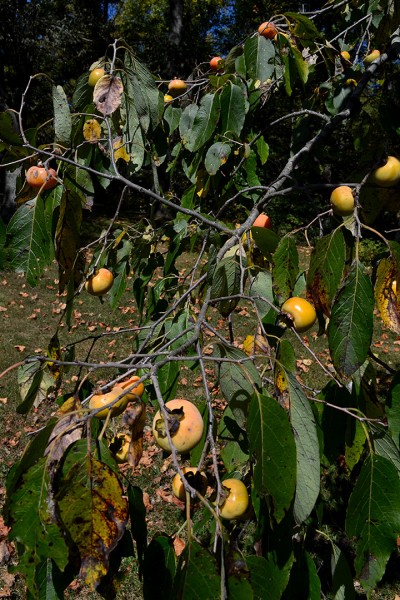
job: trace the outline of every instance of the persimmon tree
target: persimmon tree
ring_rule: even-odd
[[[398,72],[400,37],[391,3],[368,2],[354,7],[341,2],[308,16],[291,12],[265,18],[279,30],[273,41],[255,32],[230,51],[216,72],[200,64],[187,79],[187,92],[163,105],[168,82],[158,82],[122,41],[115,41],[92,67],[106,70],[93,89],[88,84],[88,72],[81,76],[71,99],[58,84],[53,86],[53,119],[42,128],[25,130],[25,99],[44,75],[31,77],[17,109],[0,114],[1,147],[5,169],[39,167],[56,170],[58,185],[49,190],[22,184],[15,216],[1,229],[2,251],[9,268],[25,272],[28,284],[36,285],[45,267],[55,260],[59,271],[59,292],[67,295],[61,322],[71,326],[74,301],[85,293],[85,283],[104,267],[113,273],[112,287],[103,300],[116,307],[128,285],[133,292],[138,312],[137,327],[120,330],[133,335],[132,352],[109,363],[92,360],[99,337],[84,351],[87,335],[73,344],[64,344],[60,326],[50,339],[47,353],[26,357],[18,371],[21,400],[16,412],[27,416],[50,391],[59,405],[54,415],[33,437],[8,477],[4,515],[19,554],[17,571],[25,575],[29,598],[63,597],[63,591],[76,576],[106,597],[115,597],[120,558],[133,555],[132,537],[144,582],[144,597],[192,598],[194,588],[205,598],[321,598],[354,598],[356,579],[368,596],[376,588],[400,542],[399,374],[372,354],[375,308],[386,328],[400,334],[400,291],[393,283],[400,277],[400,246],[380,226],[382,215],[398,208],[398,183],[378,185],[373,173],[399,151],[395,106],[399,88]],[[140,462],[147,411],[160,412],[158,433],[168,441],[174,467],[186,490],[187,541],[182,555],[176,559],[170,531],[147,540],[142,491],[120,476],[110,419],[130,400],[124,413],[115,417],[132,440],[129,453],[132,466]],[[205,426],[200,443],[187,455],[178,454],[173,438],[185,413],[181,406],[169,412],[165,404],[183,394],[177,382],[183,366],[202,379],[204,402],[199,407]],[[115,215],[95,243],[85,244],[79,233],[100,188],[115,202]],[[175,216],[158,229],[151,218],[119,227],[116,221],[122,205],[143,196],[150,207],[166,206]],[[325,362],[314,352],[307,315],[301,326],[281,308],[290,297],[306,298],[298,306],[314,306],[328,358]],[[224,502],[233,498],[223,479],[243,480],[251,500],[240,520],[223,519]],[[345,184],[353,193],[355,209],[343,217],[333,213],[329,203],[333,189]],[[376,237],[385,247],[370,270],[360,260],[360,243],[365,235]],[[295,359],[305,351],[324,381],[322,390],[303,380]],[[296,229],[288,227],[290,202],[302,203],[313,217]],[[391,381],[385,394],[375,401],[376,367],[385,369]],[[188,464],[208,474],[209,490],[182,475]],[[317,21],[328,12],[338,34],[327,40]],[[298,244],[308,243],[313,249],[306,269],[299,266]],[[93,406],[90,398],[107,392],[115,411]],[[271,227],[252,227],[257,216],[275,209]],[[243,320],[254,338],[243,346],[235,331]],[[177,260],[188,250],[193,260],[183,273]],[[367,66],[362,60],[379,43],[380,56]],[[95,378],[100,369],[111,373],[107,385],[99,386]],[[224,400],[224,410],[213,405],[212,385]],[[77,374],[76,387],[64,383],[66,369]],[[248,531],[252,536],[251,551],[241,543]],[[238,223],[230,215],[245,215]],[[144,394],[134,393],[143,382]],[[223,326],[216,326],[216,311]]]

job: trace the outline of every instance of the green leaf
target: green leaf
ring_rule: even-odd
[[[319,425],[323,436],[321,441],[322,453],[321,462],[327,466],[336,462],[338,456],[345,454],[346,434],[346,429],[349,420],[352,424],[355,420],[340,409],[342,408],[348,408],[353,406],[352,396],[345,387],[341,387],[331,380],[318,395],[318,399],[323,403],[316,403],[317,412]]]
[[[154,78],[144,65],[134,57],[128,50],[125,54],[124,66],[126,73],[124,80],[126,94],[133,103],[136,112],[143,132],[147,133],[150,128],[155,129],[160,120],[164,105],[162,95],[155,82]]]
[[[89,74],[85,73],[78,79],[76,87],[73,94],[72,101],[73,106],[76,110],[84,112],[92,112],[94,111],[85,111],[87,106],[92,103],[93,99],[93,89],[88,84],[88,75]]]
[[[244,92],[243,88],[238,85],[229,82],[224,88],[220,98],[221,114],[221,131],[223,135],[234,135],[238,137],[240,136],[245,120],[247,110]]]
[[[290,418],[295,436],[297,467],[296,493],[294,504],[294,515],[296,522],[300,524],[307,519],[314,507],[320,491],[320,453],[315,419],[309,402],[296,378],[288,373],[290,401]]]
[[[59,216],[56,229],[56,257],[59,268],[59,289],[60,293],[64,291],[66,285],[74,274],[74,269],[78,251],[80,247],[80,230],[82,219],[82,205],[80,197],[74,191],[69,189],[65,189],[61,200]],[[78,275],[75,279],[75,284],[79,285],[81,278],[79,270]]]
[[[36,566],[35,579],[35,587],[32,593],[28,588],[27,591],[26,600],[64,600],[64,591],[73,579],[72,569],[66,568],[64,572],[60,571],[55,563],[52,559],[48,558]]]
[[[242,273],[239,259],[235,256],[222,259],[218,264],[213,276],[210,298],[213,300],[220,298],[225,298],[217,303],[217,308],[223,317],[227,317],[234,309],[240,300],[241,278]],[[228,298],[234,295],[238,297]]]
[[[10,146],[23,146],[23,140],[17,130],[15,117],[8,111],[0,112],[0,141],[4,143],[4,147],[7,148]],[[19,151],[23,151],[23,155],[28,155],[30,152],[30,150],[21,148]]]
[[[251,400],[248,421],[248,432],[251,452],[255,454],[256,462],[254,469],[254,485],[258,494],[267,497],[270,505],[270,510],[277,522],[281,521],[293,500],[296,484],[296,447],[292,429],[285,411],[276,400],[264,394],[254,394]]]
[[[46,458],[42,458],[25,473],[20,483],[13,493],[9,511],[12,524],[9,539],[15,541],[21,549],[18,566],[14,569],[24,574],[27,579],[27,584],[32,594],[36,595],[36,566],[51,557],[62,571],[68,563],[68,550],[62,533],[56,524],[51,502],[48,497],[50,484]]]
[[[315,564],[311,556],[308,552],[301,549],[297,554],[294,564],[291,571],[291,575],[288,587],[285,591],[285,597],[290,598],[307,598],[307,600],[320,600],[321,596],[321,585]]]
[[[257,35],[252,37],[248,37],[244,45],[244,54],[247,73],[249,77],[255,81],[266,82],[273,75],[275,68],[274,63],[275,53],[275,49],[272,41],[261,36]]]
[[[210,175],[215,175],[221,167],[227,162],[231,149],[230,145],[221,142],[217,142],[210,147],[207,152],[205,159],[205,167],[207,171]]]
[[[385,458],[393,464],[398,471],[400,478],[400,455],[399,450],[392,438],[388,430],[388,428],[380,424],[371,422],[369,426],[371,431],[374,444],[374,448],[377,455]]]
[[[181,138],[184,145],[187,143],[189,133],[192,129],[195,118],[199,109],[199,107],[195,104],[190,104],[183,110],[179,125],[179,129]]]
[[[178,361],[169,361],[159,368],[157,372],[158,376],[160,389],[162,394],[165,402],[176,397],[175,396],[178,384],[180,370]]]
[[[246,354],[237,348],[227,347],[220,344],[215,346],[215,355],[223,358],[227,358],[230,362],[216,362],[217,377],[223,396],[228,402],[231,410],[239,426],[245,429],[250,400],[255,391],[260,390],[262,385],[259,373],[253,362],[249,360]]]
[[[164,116],[164,120],[168,123],[169,129],[169,136],[176,130],[179,125],[182,114],[182,109],[174,107],[170,105],[165,109]]]
[[[129,510],[131,525],[131,534],[136,543],[138,561],[142,569],[143,565],[144,553],[147,546],[147,534],[146,511],[143,499],[143,491],[137,486],[128,485],[128,494]]]
[[[236,420],[232,411],[229,406],[227,406],[219,423],[218,430],[218,438],[221,450],[221,457],[224,463],[227,472],[231,472],[245,464],[249,457],[249,445],[246,431],[240,427]],[[203,448],[204,445],[200,444],[198,445]]]
[[[370,456],[364,463],[349,501],[346,518],[346,530],[348,537],[356,537],[356,555],[355,564],[357,575],[360,579],[363,586],[367,591],[371,591],[381,579],[384,573],[388,559],[396,547],[396,540],[400,530],[400,513],[399,509],[400,483],[399,473],[393,463],[381,456]]]
[[[307,296],[312,302],[317,310],[322,312],[329,318],[333,299],[338,289],[343,273],[345,261],[345,253],[346,251],[344,237],[341,229],[337,229],[332,233],[318,239],[311,255],[309,268],[307,278]]]
[[[315,44],[315,40],[319,40],[323,37],[320,31],[318,30],[313,21],[306,16],[302,14],[291,12],[285,12],[284,15],[295,22],[294,35],[297,38],[305,45],[311,45],[312,48]]]
[[[128,507],[122,486],[114,472],[104,463],[99,461],[89,454],[84,459],[74,463],[68,472],[64,466],[65,474],[60,484],[56,499],[63,525],[77,549],[80,562],[80,568],[79,577],[93,589],[98,585],[102,577],[107,573],[109,561],[109,554],[114,549],[124,533],[128,517]],[[73,457],[71,453],[72,447],[68,454]]]
[[[355,598],[354,583],[350,567],[342,550],[337,545],[332,542],[332,557],[331,561],[332,579],[332,586],[333,600],[352,600]]]
[[[276,250],[279,244],[279,238],[276,233],[269,229],[262,227],[251,227],[251,234],[257,247],[261,252],[263,256],[269,260],[271,260],[273,254]]]
[[[219,568],[216,559],[204,548],[192,538],[187,544],[180,558],[176,574],[172,596],[181,600],[203,600],[206,598],[220,598],[220,593],[221,585]]]
[[[32,361],[20,366],[17,373],[19,390],[22,401],[17,408],[17,412],[21,414],[26,414],[32,407],[40,388],[43,376],[43,367],[39,361]]]
[[[269,146],[266,141],[265,142],[264,136],[260,136],[257,140],[255,144],[255,145],[258,155],[260,159],[261,165],[263,165],[267,162],[269,155]]]
[[[266,590],[268,590],[268,597],[272,599],[282,598],[283,594],[288,582],[291,567],[293,561],[293,557],[284,565],[278,564],[271,558],[268,559],[261,556],[246,556],[245,559],[250,575],[251,586],[254,592],[255,598],[260,599],[265,597]]]
[[[308,64],[303,58],[302,54],[298,48],[290,44],[290,57],[294,60],[298,75],[303,84],[307,83],[308,78],[309,70]]]
[[[28,201],[18,208],[8,224],[7,231],[7,241],[10,267],[16,271],[22,271],[26,273],[26,278],[29,285],[34,286],[36,285],[43,270],[50,262],[52,253],[50,249],[52,243],[49,237],[46,224],[43,199],[39,195],[38,197]]]
[[[186,149],[191,152],[195,152],[204,145],[213,134],[219,119],[220,112],[219,99],[218,95],[209,93],[202,97],[199,108],[196,114],[191,128],[187,135],[187,139],[185,145]]]
[[[72,128],[71,115],[67,97],[62,86],[58,85],[59,86],[53,86],[52,90],[54,117],[55,142],[63,146],[69,146],[70,142]]]
[[[249,293],[254,299],[255,304],[260,320],[264,320],[267,315],[273,313],[273,320],[275,320],[277,312],[271,307],[274,303],[274,299],[271,274],[267,271],[260,271],[252,281]]]
[[[329,347],[332,361],[337,372],[345,377],[353,374],[365,361],[371,343],[373,328],[373,315],[374,301],[372,285],[368,276],[364,272],[361,264],[354,264],[351,269],[336,297],[333,305],[328,330]]]
[[[388,421],[389,431],[397,447],[400,448],[400,374],[397,374],[393,380],[386,408],[386,413]]]
[[[143,568],[143,594],[144,600],[155,600],[156,598],[168,600],[175,600],[175,596],[172,595],[172,587],[176,570],[176,561],[172,538],[163,534],[157,536],[152,540],[145,553]]]
[[[280,303],[281,303],[291,296],[297,280],[299,269],[299,259],[296,244],[294,238],[286,236],[283,237],[273,255],[272,262],[272,276],[275,295]]]

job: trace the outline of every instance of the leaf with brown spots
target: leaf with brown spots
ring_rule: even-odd
[[[73,396],[65,401],[58,411],[59,419],[55,425],[49,439],[48,445],[44,454],[49,456],[49,461],[60,461],[64,454],[71,444],[82,438],[82,423],[78,423],[81,415],[78,411],[81,406],[78,396]]]
[[[93,589],[97,587],[102,577],[107,573],[110,553],[124,534],[128,518],[128,503],[123,494],[122,486],[114,472],[104,463],[87,454],[83,457],[81,451],[83,447],[79,446],[72,446],[68,454],[63,470],[66,474],[61,483],[56,499],[63,524],[74,544],[76,545],[81,563],[79,577]]]
[[[390,256],[381,260],[377,268],[376,275],[376,280],[374,289],[375,301],[383,322],[387,327],[396,333],[400,334],[400,306],[399,297],[400,289],[399,272],[394,257]],[[392,286],[394,281],[396,281],[396,287]]]
[[[96,84],[93,94],[93,100],[98,110],[105,116],[113,113],[120,106],[122,94],[124,90],[121,79],[117,76],[105,75]]]

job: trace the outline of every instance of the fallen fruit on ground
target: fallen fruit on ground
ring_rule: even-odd
[[[101,268],[85,282],[85,289],[92,295],[96,296],[100,296],[108,292],[111,288],[113,284],[114,278],[112,272],[105,268]]]
[[[222,480],[222,486],[228,490],[228,494],[224,502],[220,508],[220,516],[225,519],[230,520],[242,517],[247,511],[249,504],[249,496],[246,487],[242,481],[237,479],[230,479]]]
[[[300,333],[304,332],[311,328],[316,320],[316,311],[312,304],[306,300],[300,297],[292,297],[285,301],[281,308],[281,311],[288,314],[292,317],[295,329]]]
[[[128,455],[131,442],[131,437],[127,434],[118,434],[112,441],[110,445],[110,450],[112,451],[113,455],[118,463],[121,464],[126,463]],[[116,451],[115,448],[119,448]]]
[[[94,87],[99,80],[100,79],[105,75],[105,71],[104,68],[96,68],[89,72],[88,84],[89,86]]]
[[[103,407],[105,408],[94,415],[97,419],[106,419],[110,411],[110,417],[115,417],[121,414],[126,408],[130,400],[129,401],[128,395],[124,394],[121,398],[117,400],[113,406],[109,408],[108,406],[121,395],[121,388],[113,388],[110,392],[103,394],[97,394],[92,397],[89,402],[89,407],[91,410]]]
[[[189,484],[195,489],[203,496],[205,495],[207,489],[208,483],[207,478],[204,473],[200,471],[195,467],[183,467],[182,471],[186,478]],[[174,477],[172,481],[172,490],[176,498],[182,501],[186,501],[186,494],[183,482],[181,476],[177,473]]]
[[[174,98],[175,98],[183,94],[187,89],[187,85],[183,80],[175,78],[176,79],[171,80],[168,85],[169,94]]]
[[[397,185],[400,181],[400,161],[396,157],[392,156],[388,156],[387,162],[383,166],[376,169],[372,172],[369,178],[369,182],[375,183],[377,185],[381,187],[391,187]]]
[[[222,66],[222,58],[218,56],[211,58],[209,65],[211,70],[218,71]]]
[[[354,204],[355,206],[354,198],[352,190],[349,186],[339,186],[332,191],[330,198],[331,207],[334,214],[338,216],[348,216],[354,213]]]
[[[141,381],[138,385],[133,385],[141,378],[138,376],[133,376],[125,381],[120,382],[116,383],[113,389],[117,389],[125,391],[125,395],[128,399],[128,401],[132,401],[136,400],[143,395],[144,391],[144,385]]]
[[[273,39],[276,35],[278,31],[274,24],[271,22],[264,22],[259,26],[258,31],[259,35],[268,39]]]
[[[201,414],[195,405],[189,401],[184,399],[175,399],[166,403],[166,408],[170,411],[169,428],[173,443],[177,451],[182,453],[191,451],[200,441],[202,437],[204,426],[203,420]],[[172,452],[165,428],[165,422],[159,410],[154,417],[152,429],[157,444],[165,451]]]
[[[376,49],[374,50],[364,58],[364,63],[366,64],[370,64],[380,56],[380,51]]]
[[[57,172],[52,168],[47,169],[47,171],[45,167],[33,166],[28,169],[26,175],[26,179],[29,185],[34,188],[41,188],[43,185],[43,189],[46,190],[54,188],[58,184],[57,177]]]

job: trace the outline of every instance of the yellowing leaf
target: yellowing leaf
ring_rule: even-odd
[[[98,110],[105,116],[113,113],[121,105],[121,99],[124,88],[121,80],[118,76],[105,75],[96,83],[93,94],[93,100]]]
[[[394,261],[389,257],[381,260],[378,266],[374,292],[376,304],[380,313],[383,323],[390,329],[396,333],[400,333],[400,312],[397,294],[397,284],[395,288],[392,283],[397,280],[397,273]]]
[[[128,517],[128,508],[127,501],[123,494],[123,489],[116,475],[106,464],[95,459],[90,455],[83,456],[78,451],[83,448],[87,441],[83,440],[76,445],[77,452],[72,454],[71,462],[68,463],[69,469],[61,483],[57,498],[61,519],[72,541],[76,545],[81,563],[79,577],[93,589],[97,587],[102,577],[107,573],[109,562],[109,554],[115,547],[125,531]],[[73,465],[74,456],[77,461]]]
[[[91,142],[89,143],[94,143],[98,142],[101,136],[101,127],[99,123],[96,119],[90,119],[84,124],[83,131],[83,135],[85,140]]]
[[[126,162],[130,162],[130,156],[126,149],[126,145],[124,144],[123,143],[121,138],[119,136],[113,143],[114,154],[114,158],[116,161],[121,158],[122,159]]]

